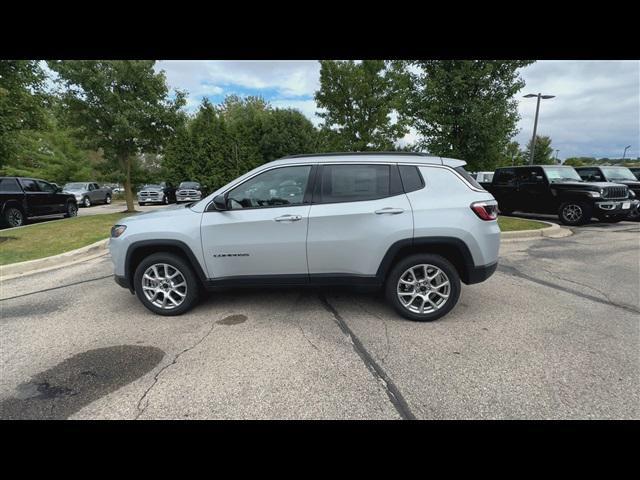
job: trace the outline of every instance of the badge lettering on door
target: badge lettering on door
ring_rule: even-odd
[[[249,256],[249,254],[247,253],[223,253],[219,254],[213,254],[214,259],[215,258],[226,257],[240,257]]]

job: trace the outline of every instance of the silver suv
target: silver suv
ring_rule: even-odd
[[[133,292],[149,310],[162,315],[178,315],[190,309],[196,302],[201,291],[233,287],[268,285],[351,285],[384,288],[389,301],[400,314],[409,319],[424,321],[434,320],[448,313],[457,303],[462,283],[471,284],[485,281],[497,268],[500,233],[496,220],[497,202],[464,169],[465,161],[417,154],[397,153],[362,153],[290,156],[261,166],[238,178],[200,201],[126,218],[112,228],[110,248],[117,283]]]

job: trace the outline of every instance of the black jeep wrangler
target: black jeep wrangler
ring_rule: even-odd
[[[575,168],[582,179],[588,182],[611,182],[626,185],[634,192],[636,198],[640,198],[640,182],[629,168],[622,166],[585,166]],[[640,220],[640,210],[636,208],[631,210],[628,216],[629,220],[637,221]]]
[[[574,226],[589,222],[591,218],[595,217],[602,221],[615,222],[625,219],[632,209],[636,209],[638,205],[635,195],[626,185],[604,182],[584,182],[574,168],[569,166],[530,166],[498,168],[495,172],[492,183],[482,185],[496,198],[500,212],[507,215],[515,211],[535,213],[557,214],[562,224]]]

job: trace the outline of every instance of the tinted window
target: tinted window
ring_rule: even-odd
[[[453,169],[465,178],[465,180],[476,188],[480,189],[484,189],[483,188],[464,168],[465,167],[460,166]]]
[[[234,209],[302,205],[308,182],[311,166],[280,167],[260,174],[228,192],[229,208]]]
[[[516,175],[515,169],[500,169],[496,170],[493,181],[494,184],[507,185],[515,185],[515,181]]]
[[[517,170],[517,177],[521,184],[522,183],[534,184],[539,183],[544,183],[544,178],[542,170],[539,168],[532,167],[530,168],[521,168]]]
[[[405,192],[407,193],[418,190],[424,187],[424,182],[422,177],[419,171],[418,167],[414,166],[404,165],[399,165],[400,174]]]
[[[324,165],[322,170],[320,190],[322,203],[363,201],[383,198],[389,196],[390,188],[390,165]]]
[[[38,192],[39,190],[35,181],[33,180],[26,179],[22,179],[21,182],[24,190],[30,192]]]
[[[18,184],[17,180],[13,178],[0,178],[0,192],[17,192],[22,193],[22,191]]]
[[[594,168],[590,169],[584,169],[576,170],[582,179],[586,181],[602,181],[604,180],[599,170]]]
[[[50,193],[55,193],[55,187],[49,183],[47,182],[41,181],[37,181],[40,191]]]

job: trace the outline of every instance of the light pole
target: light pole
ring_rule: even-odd
[[[557,165],[558,161],[558,157],[559,149],[554,150],[556,151],[555,160]]]
[[[632,146],[630,145],[629,145],[625,147],[623,155],[622,160],[624,160],[626,155],[626,151]]]
[[[529,94],[524,96],[524,98],[530,98],[537,97],[537,103],[535,117],[531,148],[530,157],[530,164],[533,164],[534,153],[535,151],[536,136],[538,119],[540,102],[541,99],[547,99],[554,98],[554,95],[543,95],[539,92],[537,95],[533,94]]]

